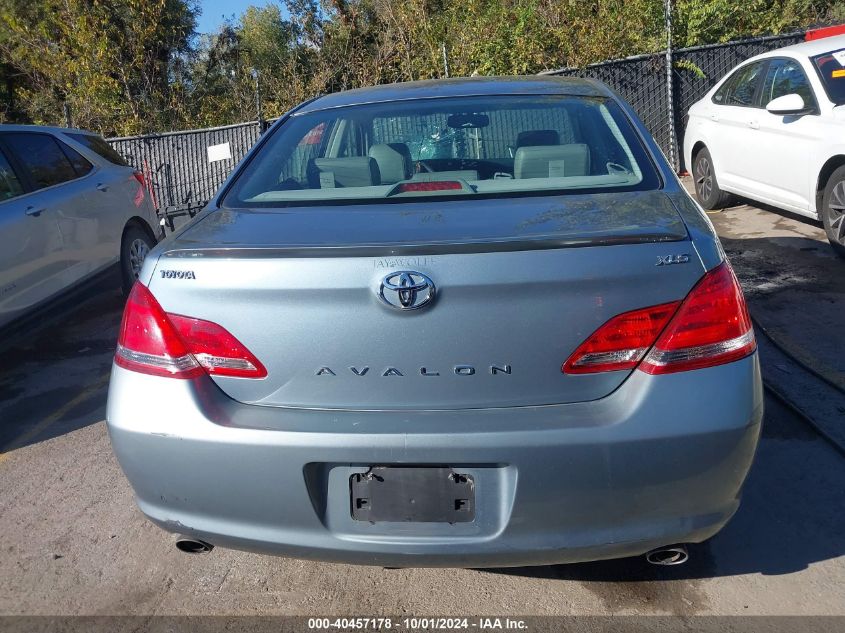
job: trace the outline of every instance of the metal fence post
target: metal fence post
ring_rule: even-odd
[[[173,172],[171,162],[164,163],[164,177],[168,203],[171,206],[175,206],[176,202],[175,190],[173,180]]]
[[[677,172],[679,169],[679,163],[677,157],[677,138],[675,128],[675,109],[673,83],[672,17],[672,0],[665,0],[665,24],[667,40],[667,45],[665,57],[666,69],[666,86],[668,110],[668,159],[673,169]]]
[[[254,81],[255,102],[257,119],[259,131],[259,135],[265,131],[266,126],[263,114],[262,102],[261,98],[259,78],[259,73],[254,67],[252,70],[252,74]]]

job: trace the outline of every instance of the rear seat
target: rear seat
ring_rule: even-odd
[[[381,179],[377,162],[371,157],[346,157],[342,158],[318,158],[310,160],[308,166],[308,180],[310,188],[359,187],[373,186],[380,184]]]
[[[514,159],[514,179],[585,176],[590,174],[590,154],[589,147],[585,144],[573,144],[562,145],[524,146],[517,149]]]

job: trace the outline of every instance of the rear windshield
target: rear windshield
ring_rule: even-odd
[[[656,189],[661,184],[637,134],[615,103],[608,99],[565,96],[537,97],[504,97],[435,98],[329,109],[294,116],[277,128],[237,178],[223,203],[230,207],[405,201],[435,197],[500,196]]]
[[[838,105],[845,105],[845,49],[844,49],[816,56],[811,59],[819,74],[827,94],[831,101]]]
[[[89,134],[71,133],[67,133],[68,136],[97,154],[101,157],[114,164],[122,166],[127,166],[128,164],[105,140],[98,136]]]

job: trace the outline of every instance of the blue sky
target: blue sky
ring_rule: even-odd
[[[233,15],[236,17],[240,16],[247,7],[251,5],[258,6],[264,6],[270,3],[266,0],[201,0],[200,4],[202,12],[197,21],[197,33],[214,33],[224,21],[224,16],[228,18]]]

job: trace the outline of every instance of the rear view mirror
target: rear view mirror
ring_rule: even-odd
[[[481,128],[489,126],[490,122],[489,116],[485,114],[467,113],[449,115],[447,122],[448,127],[461,129],[470,128]]]
[[[771,101],[766,105],[766,110],[771,113],[777,115],[791,115],[800,114],[806,112],[806,106],[802,97],[797,94],[786,94]]]

